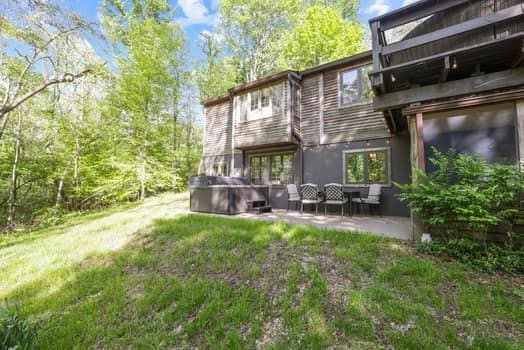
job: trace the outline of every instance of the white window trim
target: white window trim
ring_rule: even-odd
[[[383,187],[392,187],[391,170],[391,147],[377,147],[375,148],[367,148],[346,150],[342,151],[343,155],[342,169],[344,186],[352,187],[356,187],[367,188],[374,183],[362,184],[364,183],[348,183],[346,177],[346,156],[349,154],[363,153],[367,153],[377,151],[386,151],[386,155],[387,159],[386,161],[387,173],[387,183],[379,183]]]
[[[284,109],[285,91],[284,84],[282,81],[281,83],[275,84],[245,93],[247,97],[246,99],[247,111],[246,120],[241,120],[241,116],[240,109],[241,107],[240,98],[242,95],[235,96],[235,100],[238,100],[237,107],[235,108],[236,120],[240,123],[249,122],[255,120],[271,117],[275,117],[279,115],[273,115],[273,101],[271,91],[272,88],[279,86],[282,92],[281,105],[281,111],[280,115],[282,116],[284,113]],[[251,100],[252,92],[256,92],[255,91],[259,92],[258,103],[258,109],[251,111]],[[262,107],[262,92],[265,88],[270,90],[269,97],[269,107]]]
[[[371,65],[369,64],[365,64],[361,65],[342,69],[337,72],[337,79],[338,101],[338,108],[341,109],[352,107],[360,106],[369,104],[371,102],[363,102],[353,103],[343,104],[341,103],[342,95],[342,88],[341,90],[342,84],[342,79],[341,77],[343,73],[354,70],[362,69],[366,67],[371,67]]]

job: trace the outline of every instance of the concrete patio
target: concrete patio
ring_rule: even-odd
[[[338,215],[316,215],[309,213],[300,214],[300,212],[294,211],[288,211],[281,209],[275,209],[270,213],[264,213],[260,214],[254,213],[244,213],[232,216],[236,218],[243,218],[270,221],[284,221],[295,224],[312,225],[321,228],[326,228],[376,234],[382,236],[405,240],[409,240],[411,237],[410,218],[406,217],[355,215],[342,217]]]

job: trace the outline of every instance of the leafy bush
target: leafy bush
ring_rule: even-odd
[[[423,253],[439,256],[446,256],[454,258],[468,265],[488,272],[501,271],[512,273],[520,273],[524,272],[524,247],[516,250],[510,247],[492,244],[486,247],[478,243],[468,239],[462,238],[455,238],[447,241],[437,240],[427,243],[422,243],[418,245],[418,250]]]
[[[14,308],[7,305],[0,305],[0,348],[3,349],[19,350],[30,349],[33,347],[33,342],[34,336],[27,320],[20,316],[17,308]]]
[[[459,154],[452,149],[445,155],[434,149],[434,156],[429,160],[436,170],[426,173],[417,171],[417,181],[411,184],[397,185],[401,190],[400,200],[407,203],[415,213],[419,214],[429,231],[443,237],[461,237],[468,230],[485,243],[487,231],[497,228],[502,228],[511,242],[514,237],[514,229],[516,221],[522,214],[519,210],[519,197],[524,191],[524,177],[522,172],[515,167],[511,166],[487,164],[484,160],[464,154]]]

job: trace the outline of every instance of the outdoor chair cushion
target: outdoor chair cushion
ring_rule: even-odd
[[[325,204],[330,205],[342,205],[348,203],[348,199],[347,198],[343,200],[328,200],[324,201]]]
[[[303,198],[302,203],[307,204],[313,204],[322,203],[322,199],[320,198],[318,199],[304,199]]]

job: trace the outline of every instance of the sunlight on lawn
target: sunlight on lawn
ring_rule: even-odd
[[[30,282],[40,281],[42,285],[41,296],[57,290],[75,275],[70,269],[89,256],[116,251],[124,247],[137,232],[152,224],[156,219],[170,218],[187,211],[187,194],[169,194],[147,200],[141,205],[135,208],[115,213],[89,222],[67,227],[62,231],[50,228],[48,235],[44,234],[32,241],[13,245],[0,250],[0,298],[5,298],[12,292]]]

